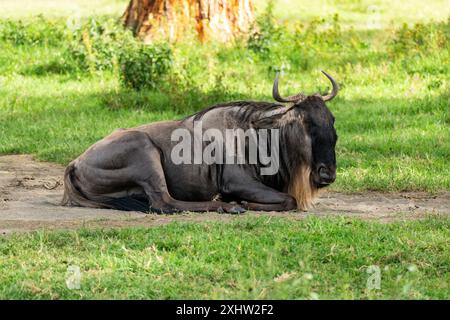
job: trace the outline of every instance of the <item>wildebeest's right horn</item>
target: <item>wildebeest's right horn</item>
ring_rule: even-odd
[[[279,102],[286,103],[293,102],[297,103],[306,98],[306,96],[304,94],[300,93],[294,96],[290,96],[286,98],[281,97],[279,93],[278,87],[279,79],[279,72],[277,72],[276,75],[273,86],[273,99]]]
[[[328,101],[332,100],[337,94],[339,89],[339,87],[335,80],[328,74],[324,71],[322,69],[322,73],[331,81],[332,85],[332,92],[329,94],[325,96],[322,96],[322,97],[325,102]]]

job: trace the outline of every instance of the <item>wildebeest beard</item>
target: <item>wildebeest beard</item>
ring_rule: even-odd
[[[311,176],[312,166],[312,158],[311,141],[301,116],[295,116],[293,111],[285,114],[277,112],[281,109],[289,110],[289,108],[275,103],[241,101],[232,103],[213,106],[196,114],[193,120],[200,120],[204,114],[214,109],[238,107],[238,110],[234,116],[237,121],[239,128],[246,130],[250,128],[259,129],[279,129],[279,169],[275,175],[258,175],[258,177],[264,184],[273,188],[279,191],[287,193],[296,199],[298,209],[303,210],[308,210],[312,205],[315,198],[318,194],[318,188],[314,183]],[[267,136],[267,145],[269,150],[271,150],[271,139],[270,130]],[[311,103],[310,99],[314,99],[315,97],[308,98],[302,104]],[[259,162],[256,166],[255,171],[259,172],[261,165]],[[246,145],[246,154],[248,154],[248,146]],[[271,112],[277,113],[271,116]]]
[[[318,189],[313,182],[311,175],[311,165],[312,161],[311,146],[311,140],[303,126],[301,121],[295,121],[290,123],[281,125],[280,129],[281,133],[280,135],[283,142],[286,146],[280,153],[280,167],[279,174],[281,175],[283,184],[288,186],[287,192],[296,199],[298,209],[303,210],[307,210],[312,206],[314,198],[316,197]]]

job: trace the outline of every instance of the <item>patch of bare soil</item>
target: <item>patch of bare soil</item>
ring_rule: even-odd
[[[140,226],[147,227],[160,225],[175,221],[186,221],[197,222],[213,220],[227,221],[241,218],[233,215],[211,213],[195,213],[171,215],[164,215],[146,214],[135,212],[125,212],[113,210],[70,207],[59,206],[63,192],[63,167],[56,164],[34,161],[30,155],[8,155],[0,157],[0,234],[7,234],[12,232],[29,231],[43,229],[76,229],[81,227],[96,228]],[[375,192],[350,194],[326,192],[318,199],[316,207],[308,212],[268,213],[245,213],[244,216],[252,215],[281,216],[292,219],[300,219],[310,215],[328,216],[333,215],[348,216],[385,222],[400,220],[416,219],[431,215],[439,215],[450,216],[450,192],[442,192],[437,194],[419,193],[381,193]]]

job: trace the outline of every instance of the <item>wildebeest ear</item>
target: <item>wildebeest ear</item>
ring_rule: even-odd
[[[258,119],[253,120],[252,123],[253,127],[257,129],[267,129],[279,127],[283,118],[287,111],[283,111],[285,112],[274,113],[276,114],[268,115],[264,116]]]
[[[303,122],[305,117],[305,110],[294,106],[290,107],[284,108],[271,113],[267,113],[259,118],[252,121],[253,127],[257,129],[264,129],[277,128],[293,122]]]

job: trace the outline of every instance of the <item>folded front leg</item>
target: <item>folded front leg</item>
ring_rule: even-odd
[[[289,194],[277,191],[250,177],[240,176],[239,179],[227,177],[224,184],[222,192],[225,195],[241,200],[241,204],[245,209],[260,211],[284,211],[295,210],[297,206],[296,200]]]

